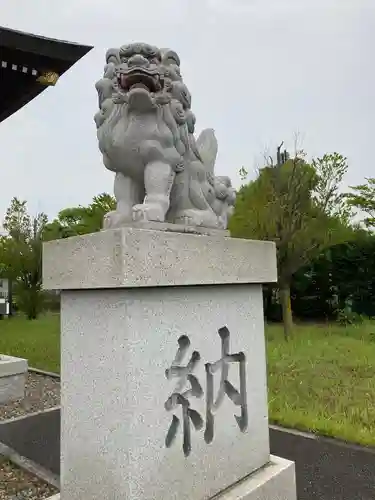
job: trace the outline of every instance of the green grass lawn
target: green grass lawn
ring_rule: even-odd
[[[292,341],[285,343],[281,327],[277,326],[268,326],[267,331],[269,402],[270,421],[274,423],[303,430],[308,430],[362,444],[375,446],[375,322],[369,322],[355,327],[341,327],[333,325],[307,325],[297,327]]]
[[[29,321],[22,317],[15,317],[10,320],[6,319],[0,321],[0,354],[5,354],[27,358],[29,362],[29,366],[49,371],[56,372],[60,372],[60,331],[59,314],[51,315],[41,316],[37,321]]]
[[[271,325],[266,328],[267,336],[269,401],[270,420],[274,423],[303,430],[307,430],[363,444],[375,446],[375,322],[369,322],[359,326],[346,328],[333,325],[310,325],[296,326],[294,339],[287,344],[283,339],[282,327],[278,325]],[[59,315],[46,315],[35,321],[28,321],[22,318],[0,321],[0,353],[28,358],[30,366],[59,373],[60,364]]]

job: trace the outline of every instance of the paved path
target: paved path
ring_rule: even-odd
[[[45,412],[15,419],[14,421],[0,424],[0,442],[12,448],[21,455],[33,461],[57,475],[60,475],[60,409],[53,409]]]
[[[270,431],[271,453],[292,460],[296,462],[298,500],[375,500],[375,451],[343,444],[333,440],[312,437],[301,433],[293,432],[287,432],[281,429],[272,427]],[[38,463],[55,474],[59,474],[60,465],[59,461],[60,451],[60,410],[51,410],[46,413],[17,420],[8,424],[0,424],[0,441],[16,450],[20,454]]]
[[[295,461],[297,482],[298,500],[375,500],[375,449],[367,449],[342,443],[329,439],[313,437],[305,434],[288,432],[272,427],[270,431],[271,453]]]

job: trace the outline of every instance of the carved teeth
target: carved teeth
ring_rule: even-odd
[[[145,84],[141,83],[138,83],[131,85],[130,90],[138,88],[141,88],[146,90],[149,91],[149,89]]]
[[[146,89],[150,92],[159,91],[163,88],[164,84],[164,80],[160,76],[160,74],[158,74],[153,71],[142,70],[141,68],[137,69],[132,68],[130,71],[123,72],[119,72],[118,79],[119,83],[123,90],[127,91],[133,88],[142,88]]]

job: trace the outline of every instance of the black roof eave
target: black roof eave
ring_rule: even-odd
[[[94,47],[61,40],[54,39],[27,33],[3,27],[0,26],[0,47],[3,46],[12,49],[20,50],[26,52],[51,58],[70,62],[72,65],[89,52]]]
[[[42,91],[46,89],[46,87],[39,84],[33,84],[32,86],[26,89],[22,96],[17,99],[12,100],[4,110],[0,112],[0,123],[15,113],[39,95]]]
[[[48,68],[52,71],[59,69],[58,73],[61,75],[71,68],[74,64],[89,52],[94,47],[85,45],[54,39],[48,38],[11,29],[0,26],[0,46],[11,50],[15,50],[48,58],[56,63],[56,68],[52,67]],[[1,122],[16,112],[40,94],[47,87],[36,82],[26,88],[23,95],[9,103],[7,107],[0,114],[0,122]]]

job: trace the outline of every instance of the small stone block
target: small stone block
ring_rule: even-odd
[[[11,356],[0,354],[0,378],[12,375],[21,374],[27,372],[28,368],[28,363],[26,359]]]
[[[26,377],[24,373],[12,376],[0,377],[0,404],[4,404],[24,398]]]
[[[3,404],[20,399],[23,399],[25,388],[26,375],[28,368],[27,360],[6,355],[0,355],[0,404]]]

